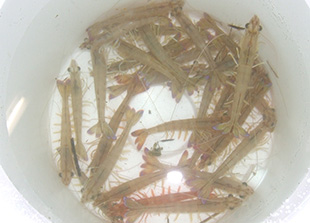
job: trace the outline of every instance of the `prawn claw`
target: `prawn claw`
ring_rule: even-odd
[[[137,144],[137,148],[139,152],[140,151],[142,147],[145,142],[145,141],[148,136],[148,131],[147,133],[146,129],[139,129],[141,130],[137,130],[131,133],[132,136],[137,137],[135,141],[135,143]]]

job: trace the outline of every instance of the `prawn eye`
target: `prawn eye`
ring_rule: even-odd
[[[260,24],[259,27],[258,31],[261,31],[262,30],[262,26]],[[248,29],[249,25],[249,23],[246,23],[245,28]]]
[[[123,222],[123,217],[121,216],[117,216],[116,219],[116,221],[121,222]]]
[[[78,66],[77,65],[77,70],[80,71],[82,69]]]
[[[62,173],[57,174],[60,175],[58,176],[62,178]]]
[[[70,74],[71,71],[71,67],[68,67],[67,70]]]

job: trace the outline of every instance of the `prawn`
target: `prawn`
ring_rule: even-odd
[[[182,165],[184,156],[182,156],[177,167],[165,166],[165,164],[163,168],[159,168],[159,170],[155,172],[145,171],[141,171],[140,173],[140,177],[130,180],[124,183],[112,188],[110,191],[101,193],[94,202],[93,205],[98,206],[103,206],[108,203],[119,199],[125,196],[127,196],[157,181],[166,177],[167,173],[174,170],[178,170],[180,165]],[[155,163],[156,161],[157,159],[154,158]]]
[[[156,205],[142,205],[135,201],[129,198],[125,197],[123,199],[126,207],[130,210],[125,214],[127,223],[131,223],[135,222],[137,218],[141,215],[145,213],[191,213],[210,212],[214,212],[216,213],[223,212],[229,209],[233,209],[241,205],[242,201],[239,199],[232,196],[229,196],[225,198],[218,198],[208,199],[207,201],[193,200],[179,202]]]
[[[251,103],[247,106],[244,107],[238,121],[239,121],[240,124],[244,123],[247,118],[255,106],[259,105],[258,104],[263,98],[271,87],[269,79],[265,80],[263,79],[267,77],[261,77],[261,73],[256,73],[257,80],[254,82],[257,82],[255,89],[253,91],[253,95],[256,97],[251,97],[251,93],[250,95],[248,92],[246,100],[250,101],[250,97],[251,99]],[[233,135],[222,135],[212,147],[213,147],[212,151],[209,151],[212,153],[208,153],[206,163],[211,164],[223,151],[234,137]]]
[[[213,183],[212,187],[226,191],[226,192],[236,194],[240,196],[240,198],[244,198],[250,195],[254,192],[252,188],[248,186],[245,182],[240,182],[239,180],[228,177],[223,177],[218,179]],[[188,152],[184,152],[179,162],[178,167],[178,171],[182,172],[185,179],[187,179],[186,183],[189,185],[204,184],[206,180],[211,177],[211,173],[198,171],[188,167],[182,163],[187,159]],[[144,174],[157,170],[168,169],[173,167],[169,166],[163,164],[159,162],[157,158],[151,156],[151,151],[145,148],[145,154],[143,158],[146,162],[140,166],[144,169],[140,172]]]
[[[88,133],[91,134],[96,133],[97,138],[101,135],[103,135],[109,139],[115,139],[115,133],[105,121],[105,114],[106,92],[106,79],[107,67],[104,52],[100,53],[98,48],[94,47],[91,50],[91,54],[93,69],[92,75],[94,79],[95,92],[96,98],[98,117],[98,123],[96,124],[88,130]]]
[[[88,160],[86,150],[82,142],[82,86],[80,76],[80,68],[77,64],[75,60],[71,60],[71,63],[69,68],[68,69],[69,74],[70,72],[71,85],[71,89],[72,107],[73,113],[74,127],[76,139],[76,143],[75,148],[78,155],[80,157],[85,160]]]
[[[242,40],[240,46],[240,55],[236,79],[236,83],[231,114],[231,118],[230,121],[216,125],[213,129],[221,130],[224,135],[232,131],[235,137],[244,136],[248,136],[248,134],[241,126],[238,121],[242,107],[249,83],[251,79],[252,69],[255,59],[257,55],[258,45],[258,38],[261,28],[259,19],[255,14],[250,21],[246,26],[246,30],[245,35]]]
[[[187,88],[190,88],[189,92],[194,91],[192,90],[196,88],[194,83],[189,80],[188,74],[185,73],[177,63],[170,58],[157,39],[150,26],[148,25],[147,25],[140,28],[141,32],[140,33],[144,42],[153,55],[157,58],[157,60],[161,62],[163,65],[165,67],[184,84],[187,83]],[[173,82],[171,88],[173,96],[175,97],[177,102],[181,99],[182,91],[183,93],[183,89],[184,88],[180,89],[174,87],[174,83]]]
[[[202,118],[206,116],[207,112],[214,94],[213,86],[216,86],[217,79],[215,78],[209,78],[203,90],[200,106],[198,110],[197,118]],[[224,71],[223,67],[225,67],[225,71],[226,70],[232,69],[233,66],[232,59],[228,60],[227,60],[217,63],[219,64],[217,68],[218,71]],[[193,144],[195,142],[197,145],[198,143],[197,139],[200,137],[197,131],[194,131],[191,136],[189,140],[189,146]],[[207,75],[209,72],[209,70],[205,71],[201,71],[201,76],[205,77],[209,77]],[[219,110],[214,110],[217,111]]]
[[[123,116],[128,108],[128,105],[133,96],[137,94],[146,90],[144,87],[145,85],[140,82],[143,81],[139,79],[138,75],[134,75],[129,86],[127,90],[127,94],[121,103],[112,117],[109,123],[109,125],[114,133],[115,132],[116,132],[123,117]],[[112,140],[106,140],[106,138],[105,137],[101,137],[97,148],[93,158],[89,166],[92,169],[98,167],[99,165],[106,157],[112,144]]]
[[[262,140],[267,132],[273,131],[276,122],[274,112],[274,110],[270,110],[271,115],[265,116],[263,120],[255,129],[250,132],[249,137],[244,138],[243,140],[235,149],[224,161],[209,178],[205,181],[206,183],[202,186],[195,186],[199,191],[199,198],[207,198],[211,191],[211,185],[218,179],[222,176],[230,169],[233,167],[250,152],[254,148],[256,144]]]
[[[73,174],[73,163],[71,149],[71,139],[72,135],[71,130],[70,116],[68,100],[71,90],[71,83],[70,79],[66,79],[62,81],[61,80],[57,80],[57,87],[62,98],[62,104],[61,127],[61,135],[60,146],[57,150],[60,156],[60,172],[59,176],[60,176],[64,185],[69,185],[71,181]]]
[[[137,195],[140,199],[133,198],[132,195],[130,198],[139,204],[144,205],[152,205],[156,204],[159,205],[167,203],[173,203],[191,199],[197,198],[197,192],[188,191],[186,192],[182,192],[170,193],[170,186],[168,189],[168,194],[165,194],[164,188],[163,187],[163,192],[161,195],[155,196],[153,189],[152,192],[151,190],[153,196],[149,197],[145,194],[139,193],[143,196]],[[111,218],[113,219],[118,217],[124,219],[126,212],[130,210],[125,206],[124,201],[123,199],[119,204],[112,205],[111,207],[108,207],[108,211],[106,211],[110,217]]]
[[[103,32],[97,36],[93,36],[90,32],[88,33],[89,37],[80,47],[81,48],[88,48],[94,45],[108,45],[112,43],[123,35],[129,32],[147,24],[151,24],[155,22],[159,22],[161,24],[170,24],[170,20],[166,17],[162,17],[157,16],[139,20],[137,20],[130,23],[124,24],[120,24],[108,30],[101,31]]]
[[[165,169],[155,172],[148,174],[141,175],[138,177],[134,179],[130,180],[115,187],[114,187],[109,191],[100,193],[95,200],[93,204],[95,206],[105,206],[103,205],[112,201],[118,200],[135,192],[153,183],[166,177],[167,173],[172,170],[173,170],[173,168],[171,169]]]
[[[214,41],[219,44],[218,48],[222,48],[223,46],[228,47],[230,51],[233,55],[237,55],[237,49],[239,49],[239,46],[226,34],[218,27],[215,21],[209,14],[205,13],[203,14],[203,18],[198,21],[197,26],[198,26],[204,30],[206,30],[210,28],[213,29],[219,38],[216,40]]]
[[[87,31],[90,36],[94,38],[101,34],[104,30],[108,30],[113,28],[121,24],[128,25],[136,21],[143,20],[147,19],[151,17],[163,16],[167,16],[171,9],[172,8],[177,6],[182,7],[184,4],[184,0],[178,0],[174,1],[169,1],[151,4],[146,5],[128,10],[110,17],[102,21],[98,22],[87,28]]]
[[[178,76],[175,76],[168,70],[158,61],[153,57],[147,53],[140,49],[124,41],[120,40],[119,39],[119,44],[116,50],[122,57],[134,59],[148,66],[164,75],[175,84],[176,84],[179,89],[183,88],[182,87],[182,83]]]
[[[217,123],[218,119],[224,118],[222,119],[228,118],[225,116],[221,116],[213,119],[211,119],[207,117],[203,118],[196,118],[179,120],[169,121],[147,129],[140,129],[135,131],[131,133],[131,135],[137,137],[135,141],[138,150],[142,150],[141,149],[148,135],[160,132],[169,131],[175,131],[180,130],[178,131],[198,130],[196,129],[203,130],[212,131],[212,127],[213,123]]]
[[[178,7],[175,7],[172,14],[177,20],[180,24],[181,26],[188,35],[192,40],[197,48],[202,52],[202,56],[203,56],[210,67],[211,68],[211,72],[215,74],[216,78],[221,81],[221,77],[219,73],[216,69],[216,64],[207,46],[208,46],[205,42],[205,41],[201,36],[198,29],[187,16],[183,13],[182,8]],[[215,85],[214,88],[217,88],[219,84],[218,80]]]
[[[139,120],[143,114],[142,110],[135,112],[135,109],[128,109],[126,113],[126,117],[127,123],[125,128],[113,147],[111,149],[109,153],[107,158],[98,167],[95,172],[90,176],[89,181],[86,182],[82,196],[81,200],[83,203],[87,201],[99,193],[100,188],[108,178],[118,159],[123,149],[127,139],[130,130]]]

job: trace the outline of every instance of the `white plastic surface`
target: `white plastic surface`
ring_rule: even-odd
[[[0,54],[0,68],[2,72],[0,78],[0,132],[0,150],[1,164],[12,182],[19,191],[33,207],[54,223],[67,222],[102,222],[89,213],[61,183],[54,171],[52,161],[48,156],[49,146],[46,133],[48,124],[47,107],[55,83],[54,79],[59,71],[61,63],[82,40],[85,28],[105,11],[110,9],[116,1],[63,1],[57,0],[49,1],[45,0],[35,1],[7,0],[1,10],[0,19],[1,43],[5,43]],[[253,14],[257,14],[262,21],[263,28],[260,50],[261,57],[267,59],[279,75],[279,79],[274,79],[274,94],[277,101],[278,121],[274,141],[274,151],[269,161],[269,170],[264,180],[252,198],[231,217],[239,222],[261,222],[279,207],[292,193],[305,176],[309,167],[310,137],[309,113],[310,109],[309,92],[310,87],[309,74],[310,31],[309,26],[305,21],[310,21],[309,9],[304,0],[294,1],[270,1],[266,0],[254,1],[239,0],[231,1],[223,0],[213,1],[191,0],[189,6],[208,12],[223,22],[244,25]],[[23,112],[15,127],[11,129],[9,138],[6,129],[6,115],[12,114],[13,108],[19,102]],[[287,218],[280,215],[276,216],[276,221]],[[270,222],[274,222],[275,218],[271,218]]]

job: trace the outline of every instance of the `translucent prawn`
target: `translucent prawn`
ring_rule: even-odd
[[[141,31],[140,34],[146,45],[151,52],[163,65],[165,67],[181,82],[188,88],[189,88],[189,92],[191,92],[196,88],[194,83],[190,81],[189,75],[184,72],[178,64],[169,57],[167,53],[157,39],[150,26],[148,25],[147,25],[140,28]],[[173,82],[171,87],[172,93],[174,98],[175,97],[177,102],[179,102],[182,96],[182,93],[185,86],[180,89],[179,90],[178,85],[175,87]]]
[[[61,127],[61,135],[60,146],[57,150],[60,156],[60,174],[59,174],[62,180],[63,184],[68,185],[70,184],[73,175],[74,163],[73,165],[72,154],[71,141],[72,135],[71,131],[70,114],[68,100],[69,96],[71,92],[71,83],[70,79],[66,79],[62,81],[61,80],[57,80],[57,87],[62,98],[62,104]]]
[[[155,195],[155,193],[152,189],[151,192],[152,196],[139,192],[134,194],[129,198],[141,205],[158,205],[170,203],[174,203],[197,198],[197,193],[192,191],[180,192],[179,191],[172,193],[171,194],[170,187],[168,187],[168,193],[165,193],[164,187],[163,186],[162,194],[158,195]],[[124,203],[123,199],[120,203],[112,205],[106,212],[112,219],[119,218],[125,219],[126,215],[126,214],[129,210]],[[147,220],[146,219],[147,215],[143,219]]]
[[[146,90],[145,88],[145,84],[141,84],[142,80],[139,79],[138,75],[134,75],[132,79],[131,78],[130,83],[127,89],[127,93],[126,96],[121,103],[113,115],[109,123],[109,125],[114,133],[115,132],[116,132],[123,117],[125,113],[128,108],[128,105],[133,96]],[[101,162],[105,159],[113,142],[112,140],[106,140],[106,138],[105,137],[101,137],[98,146],[94,155],[92,161],[89,166],[89,168],[93,169],[98,167]],[[121,85],[118,87],[122,87]]]
[[[212,184],[212,188],[216,188],[228,192],[226,193],[235,194],[242,198],[248,197],[250,195],[255,191],[245,183],[233,178],[229,177],[223,177],[218,179]],[[188,154],[186,150],[182,155],[178,164],[178,171],[182,172],[183,175],[186,180],[186,184],[191,185],[201,185],[205,184],[205,181],[209,179],[212,175],[211,173],[199,171],[190,168],[186,165],[186,161]],[[143,158],[146,162],[140,166],[144,169],[140,172],[144,174],[149,174],[154,171],[172,168],[172,166],[168,166],[164,164],[160,163],[156,157],[152,157],[150,151],[147,149],[144,150],[145,154]],[[198,191],[194,189],[193,191]]]
[[[166,170],[161,170],[153,173],[142,175],[134,179],[128,181],[117,186],[112,188],[110,191],[101,193],[98,196],[95,200],[93,204],[93,205],[98,206],[105,206],[103,205],[112,201],[118,200],[135,192],[153,183],[166,177],[167,173],[171,170]]]
[[[182,7],[184,4],[184,0],[177,0],[173,1],[169,1],[149,4],[139,7],[134,8],[124,11],[121,13],[110,17],[102,21],[98,22],[86,29],[90,37],[93,39],[100,35],[104,30],[110,30],[122,24],[129,26],[128,25],[137,21],[141,20],[145,20],[151,17],[167,16],[173,7],[178,7],[176,6]]]
[[[137,149],[140,150],[145,142],[145,141],[148,136],[148,135],[160,132],[169,131],[182,131],[197,130],[201,130],[212,131],[212,127],[213,123],[217,123],[218,119],[224,118],[222,119],[228,118],[225,116],[221,116],[213,119],[207,118],[209,117],[201,118],[186,119],[173,121],[166,122],[150,128],[137,130],[131,133],[131,135],[137,137],[135,141],[137,145]]]
[[[235,149],[224,161],[216,170],[210,177],[203,186],[199,185],[194,186],[199,192],[199,197],[207,199],[211,191],[211,185],[218,179],[222,176],[230,169],[233,167],[250,152],[253,150],[258,142],[262,140],[267,132],[272,132],[275,126],[276,122],[274,112],[274,110],[270,110],[270,115],[264,117],[263,121],[253,130],[250,132],[249,137],[244,138],[243,140]]]
[[[88,160],[86,150],[82,142],[82,86],[80,76],[80,68],[77,64],[75,60],[71,60],[71,62],[70,66],[68,70],[70,74],[71,84],[71,90],[72,106],[73,114],[74,126],[76,141],[75,149],[78,156],[85,160]]]
[[[254,61],[257,56],[258,44],[258,39],[259,33],[261,29],[259,18],[255,15],[246,26],[246,30],[245,35],[242,40],[240,46],[240,55],[237,72],[236,79],[236,83],[233,102],[230,121],[216,125],[213,129],[220,130],[225,134],[231,132],[237,137],[241,136],[248,136],[248,134],[240,125],[238,121],[247,90],[251,79],[252,69]]]
[[[106,122],[105,119],[105,114],[106,92],[106,79],[107,67],[104,52],[99,52],[99,48],[95,47],[94,46],[91,50],[92,63],[93,67],[92,75],[94,79],[94,82],[96,99],[98,115],[98,123],[89,129],[88,132],[90,134],[96,133],[97,138],[101,135],[109,139],[115,139],[115,134],[114,132]]]
[[[125,128],[110,151],[107,158],[98,167],[94,173],[92,173],[89,179],[84,187],[84,189],[81,200],[83,202],[89,201],[93,197],[99,193],[101,187],[108,178],[118,159],[123,149],[131,128],[134,125],[138,122],[142,115],[144,111],[137,111],[136,113],[134,109],[128,109],[126,113],[126,117],[127,123]]]
[[[209,212],[218,213],[223,212],[229,209],[233,209],[241,205],[242,201],[239,199],[232,196],[228,196],[227,198],[219,198],[209,199],[206,201],[196,200],[192,200],[179,202],[156,205],[157,204],[151,205],[142,205],[135,201],[129,198],[125,197],[123,198],[125,205],[129,210],[125,215],[126,217],[126,223],[132,223],[136,221],[142,214],[147,213],[202,213]]]

